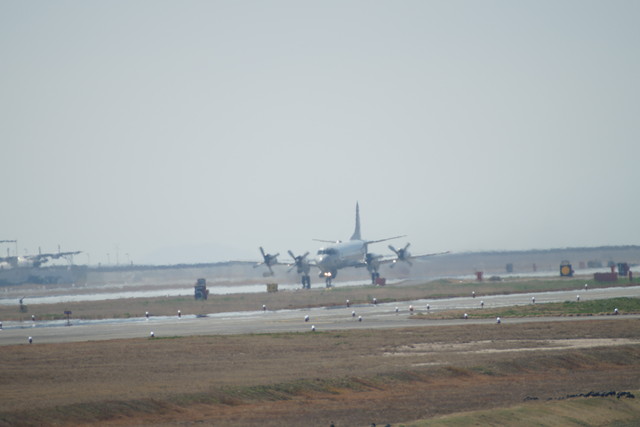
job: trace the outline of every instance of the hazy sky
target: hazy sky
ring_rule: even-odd
[[[640,244],[638,183],[640,179],[640,1],[161,1],[0,1],[0,177],[3,187],[0,209],[0,239],[18,239],[20,252],[83,250],[77,263],[133,262],[164,263],[259,259],[258,245],[286,259],[286,250],[315,252],[320,244],[310,239],[348,239],[353,231],[355,203],[360,202],[363,238],[372,240],[406,233],[414,253]],[[384,243],[370,247],[373,252],[389,253]]]

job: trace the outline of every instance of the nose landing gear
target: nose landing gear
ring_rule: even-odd
[[[335,278],[337,274],[337,271],[332,271],[328,272],[323,272],[320,277],[324,277],[325,279],[325,283],[327,288],[331,288],[332,286],[332,282],[333,278]]]

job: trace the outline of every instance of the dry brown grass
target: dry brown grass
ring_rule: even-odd
[[[492,325],[468,325],[451,327],[236,336],[214,336],[12,346],[0,347],[0,379],[1,383],[0,424],[9,425],[75,424],[152,425],[199,422],[215,425],[293,425],[326,426],[333,420],[337,426],[397,423],[467,410],[494,408],[521,402],[527,395],[544,398],[598,390],[635,390],[640,379],[640,344],[544,351],[545,346],[558,347],[556,342],[544,343],[548,340],[619,338],[639,341],[640,321],[631,319],[608,319],[599,321]],[[487,353],[463,350],[452,345],[462,343],[504,350],[537,347],[536,351]],[[439,351],[408,351],[439,342]]]

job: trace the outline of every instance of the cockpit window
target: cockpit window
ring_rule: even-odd
[[[334,248],[328,248],[326,249],[322,248],[318,250],[317,254],[320,255],[336,255],[337,253],[336,249]]]

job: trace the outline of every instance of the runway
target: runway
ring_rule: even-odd
[[[622,297],[640,297],[640,286],[585,290],[499,295],[406,301],[401,303],[370,304],[351,306],[271,311],[239,312],[211,314],[205,317],[186,315],[181,316],[122,319],[110,319],[94,321],[71,320],[71,326],[66,326],[66,321],[38,322],[5,322],[4,327],[0,332],[0,345],[28,344],[28,337],[32,337],[34,345],[40,344],[135,338],[148,338],[152,331],[157,338],[177,336],[301,332],[310,332],[313,325],[316,332],[349,329],[371,329],[413,327],[428,327],[467,324],[496,324],[494,319],[417,320],[409,313],[409,307],[414,306],[414,313],[434,313],[445,310],[463,310],[467,309],[488,308],[531,304],[534,296],[536,304],[553,302],[576,301],[579,295],[581,301]],[[529,322],[578,320],[587,321],[604,318],[601,316],[582,316],[578,317],[536,317],[512,319],[503,319],[503,324]],[[622,312],[617,318],[630,318]],[[310,320],[305,321],[306,314]]]

